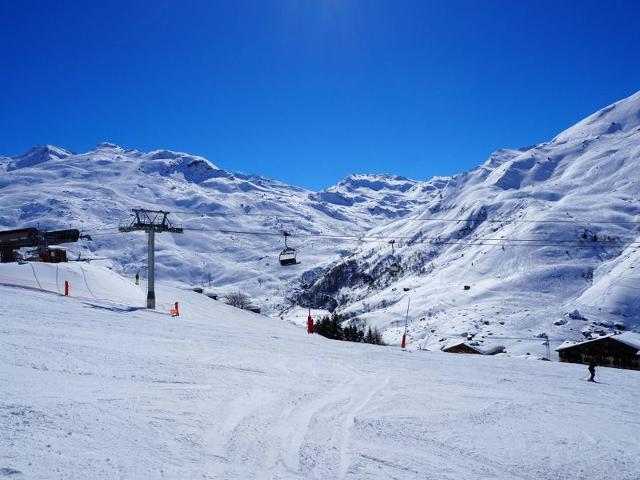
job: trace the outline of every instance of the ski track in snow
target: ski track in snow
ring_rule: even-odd
[[[32,269],[23,265],[0,265],[0,294],[5,308],[0,313],[0,472],[10,478],[48,479],[123,478],[328,479],[416,479],[637,480],[640,469],[640,417],[637,410],[638,372],[600,368],[603,385],[584,382],[586,366],[427,352],[402,352],[397,349],[329,341],[281,321],[233,309],[201,295],[162,284],[158,285],[159,312],[138,309],[144,302],[143,290],[101,266],[37,265]],[[70,298],[60,295],[53,280],[57,276],[77,279]],[[175,300],[181,301],[181,317],[173,318],[163,311]],[[51,290],[38,291],[37,279]],[[97,292],[111,300],[93,298]],[[6,285],[13,279],[19,288]]]

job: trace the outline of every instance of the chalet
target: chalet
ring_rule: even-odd
[[[442,351],[449,353],[475,354],[484,355],[493,355],[505,352],[505,348],[499,345],[490,347],[480,345],[478,342],[473,342],[461,341],[443,347]]]
[[[588,364],[593,362],[601,366],[640,370],[640,334],[629,332],[608,335],[578,343],[565,342],[557,350],[561,362]]]

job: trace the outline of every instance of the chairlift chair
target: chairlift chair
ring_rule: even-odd
[[[396,262],[395,257],[395,252],[394,248],[395,240],[393,239],[388,242],[391,246],[392,250],[392,259],[391,263],[387,268],[387,273],[392,274],[390,275],[395,275],[399,273],[401,269],[399,264]]]
[[[282,266],[288,266],[295,265],[299,263],[296,257],[297,253],[295,249],[288,246],[287,243],[287,238],[290,234],[286,232],[283,232],[285,247],[282,251],[279,256],[279,261]]]

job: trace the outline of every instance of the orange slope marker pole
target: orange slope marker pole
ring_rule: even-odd
[[[406,349],[406,339],[408,324],[408,316],[410,305],[410,297],[409,297],[406,315],[405,320],[404,332],[402,337],[401,346],[402,350]]]
[[[310,308],[309,307],[307,322],[307,333],[309,334],[313,334],[314,332],[314,325],[312,317],[310,312]]]

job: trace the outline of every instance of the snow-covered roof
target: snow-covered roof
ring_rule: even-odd
[[[557,351],[562,350],[569,347],[576,345],[579,343],[586,343],[584,342],[577,342],[566,340],[555,350]]]
[[[588,340],[581,342],[576,342],[566,341],[555,350],[558,351],[578,345],[581,345],[598,341],[606,338],[610,338],[632,347],[633,348],[638,349],[640,354],[640,334],[632,332],[626,332],[618,334],[611,334]]]
[[[505,352],[506,348],[502,345],[495,345],[491,346],[481,346],[475,347],[481,354],[486,355],[494,355],[496,354]]]
[[[640,334],[632,332],[625,332],[618,335],[615,335],[615,339],[620,342],[637,349],[640,351]]]
[[[446,344],[441,350],[447,350],[457,346],[464,345],[480,354],[485,355],[493,355],[499,353],[505,352],[505,347],[501,345],[484,346],[484,345],[475,344],[472,342],[462,340]]]

